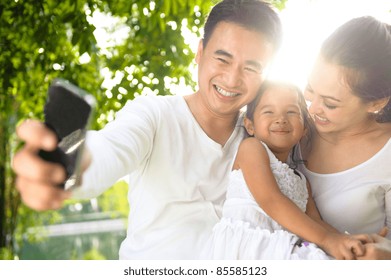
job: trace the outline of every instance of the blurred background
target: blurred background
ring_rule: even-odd
[[[118,259],[118,249],[126,234],[126,221],[129,210],[127,199],[128,184],[125,177],[97,199],[68,201],[64,207],[57,211],[36,212],[24,206],[14,187],[15,177],[10,167],[12,156],[22,144],[15,137],[15,127],[26,118],[43,119],[43,109],[49,84],[55,78],[59,77],[67,79],[93,94],[98,101],[96,118],[92,129],[99,129],[114,118],[115,112],[128,101],[140,95],[188,94],[196,90],[196,80],[194,56],[205,18],[215,1],[190,0],[186,1],[172,0],[62,0],[9,0],[0,2],[0,259]],[[391,0],[272,0],[272,4],[279,11],[284,25],[285,37],[283,46],[270,72],[271,77],[289,80],[303,87],[315,56],[322,41],[336,27],[352,17],[370,14],[390,23]]]

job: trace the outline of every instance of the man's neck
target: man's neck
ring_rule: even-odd
[[[185,96],[185,100],[191,112],[198,123],[203,130],[207,135],[210,138],[214,141],[224,146],[230,137],[236,125],[239,113],[228,115],[220,115],[216,114],[207,108],[199,98],[196,93],[191,95]]]

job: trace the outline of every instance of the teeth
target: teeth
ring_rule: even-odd
[[[223,89],[217,86],[215,86],[218,92],[224,96],[229,97],[234,97],[240,94],[237,93],[231,92],[226,91]]]
[[[326,118],[319,117],[318,115],[314,115],[315,117],[316,118],[321,121],[325,122],[328,121]]]

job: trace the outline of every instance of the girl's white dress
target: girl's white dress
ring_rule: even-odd
[[[214,226],[211,238],[206,246],[202,258],[207,259],[312,259],[329,259],[331,258],[314,244],[306,242],[299,243],[299,239],[296,235],[289,232],[267,215],[254,199],[246,184],[241,170],[233,170],[230,174],[230,182],[228,186],[226,200],[223,207],[222,219]],[[288,165],[279,161],[264,143],[262,143],[265,147],[269,155],[271,168],[282,193],[292,200],[302,211],[305,211],[307,202],[308,194],[305,177],[300,173],[296,174]]]

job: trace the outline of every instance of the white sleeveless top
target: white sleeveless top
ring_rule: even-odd
[[[252,228],[259,227],[263,229],[267,229],[271,231],[280,230],[284,228],[275,221],[258,205],[247,186],[241,170],[238,170],[233,170],[230,175],[230,181],[227,190],[227,197],[223,209],[223,217],[236,221],[240,220],[250,224]],[[262,142],[270,158],[270,166],[277,183],[282,193],[295,203],[303,212],[305,212],[308,198],[307,182],[305,177],[302,173],[295,174],[293,169],[289,168],[288,164],[282,162],[276,158],[267,145]]]
[[[209,242],[205,243],[204,253],[202,255],[202,259],[234,259],[250,260],[314,259],[329,259],[329,257],[313,243],[309,243],[308,246],[295,246],[298,237],[285,229],[268,215],[257,203],[248,188],[241,170],[233,170],[230,174],[230,181],[227,191],[227,198],[224,204],[223,211],[223,217],[214,227]],[[273,174],[282,193],[294,202],[304,213],[308,198],[307,181],[303,174],[300,173],[296,174],[287,164],[280,161],[275,156],[265,144],[261,142],[265,147],[268,153],[270,160],[270,164]]]
[[[300,164],[299,170],[305,174],[311,185],[313,196],[323,220],[336,228],[342,232],[346,231],[352,234],[363,233],[378,233],[380,229],[386,225],[390,230],[387,237],[391,239],[391,138],[384,147],[370,159],[350,169],[340,172],[329,174],[323,174],[315,173],[307,169],[304,164]]]

